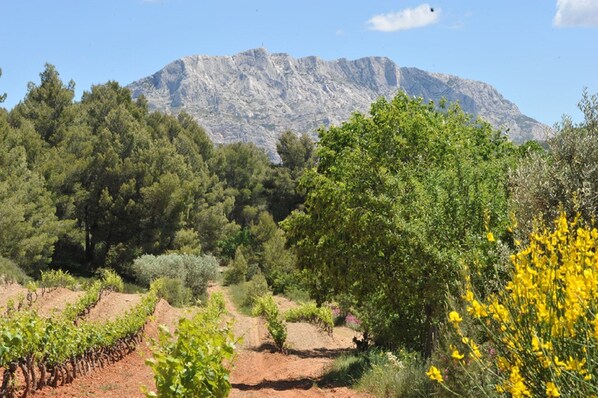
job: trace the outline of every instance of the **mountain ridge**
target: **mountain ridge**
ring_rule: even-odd
[[[516,142],[545,138],[548,127],[522,114],[514,103],[506,99],[489,84],[445,74],[427,72],[413,67],[400,67],[387,57],[374,56],[350,60],[343,58],[327,61],[315,56],[294,58],[285,53],[270,53],[260,48],[225,56],[192,55],[173,61],[157,72],[128,85],[134,98],[144,95],[151,109],[175,114],[183,110],[194,116],[206,130],[214,142],[221,143],[240,141],[251,141],[264,148],[273,159],[277,158],[275,147],[277,136],[286,130],[302,133],[314,133],[318,127],[341,123],[355,112],[367,112],[371,103],[380,97],[392,98],[400,89],[408,94],[437,102],[444,97],[448,102],[458,101],[465,111],[483,118],[502,131],[508,131],[509,137]]]

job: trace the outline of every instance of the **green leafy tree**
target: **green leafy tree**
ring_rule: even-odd
[[[381,99],[372,104],[370,117],[355,113],[349,121],[340,126],[320,131],[317,168],[306,172],[301,182],[307,191],[305,210],[294,212],[283,224],[290,240],[297,250],[299,267],[308,271],[312,293],[319,302],[347,293],[356,304],[365,328],[371,332],[378,343],[389,346],[404,346],[430,356],[439,325],[444,319],[443,310],[447,296],[456,291],[461,275],[458,254],[467,253],[483,243],[487,230],[501,236],[507,223],[506,196],[506,178],[513,151],[512,146],[486,123],[472,119],[456,106],[440,110],[432,103],[424,104],[421,99],[411,99],[401,92],[391,102]]]

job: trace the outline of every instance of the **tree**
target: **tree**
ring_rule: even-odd
[[[304,211],[295,211],[283,224],[297,250],[299,266],[310,274],[312,292],[320,302],[340,294],[350,294],[363,320],[379,344],[406,347],[430,355],[438,325],[443,322],[445,300],[450,293],[455,294],[463,271],[459,262],[459,255],[481,245],[488,230],[503,234],[508,220],[506,206],[506,174],[513,151],[512,146],[486,123],[472,119],[456,106],[441,110],[400,93],[390,103],[381,98],[372,105],[369,117],[357,113],[340,126],[320,131],[317,168],[306,172],[300,182],[307,192]]]
[[[312,139],[308,135],[304,134],[300,137],[289,131],[285,131],[280,136],[277,143],[277,151],[282,160],[282,164],[271,166],[264,181],[264,187],[268,208],[276,221],[280,221],[287,217],[292,211],[296,209],[304,202],[305,198],[298,186],[297,182],[306,169],[313,167],[315,164],[315,145]]]
[[[33,170],[27,161],[27,156],[25,148],[17,144],[19,138],[13,137],[19,134],[8,125],[5,114],[0,114],[0,257],[10,258],[29,274],[34,274],[45,267],[49,262],[53,253],[55,243],[71,225],[67,222],[62,222],[56,218],[56,210],[49,191],[46,189],[43,177]]]
[[[222,146],[218,148],[210,162],[211,169],[218,177],[222,181],[226,183],[226,187],[231,189],[231,193],[235,199],[232,215],[234,220],[243,226],[243,209],[247,206],[264,206],[265,203],[263,195],[263,184],[270,162],[265,152],[252,143],[240,143],[240,142]]]
[[[31,82],[28,85],[28,91],[25,99],[16,106],[12,113],[13,123],[15,119],[24,118],[33,122],[35,129],[40,135],[45,142],[54,143],[59,139],[60,134],[73,122],[75,115],[73,111],[73,103],[75,83],[71,80],[67,85],[63,84],[55,67],[50,64],[46,64],[45,69],[40,75],[41,82],[39,86]]]
[[[276,145],[277,151],[282,161],[282,165],[293,173],[299,172],[309,167],[314,165],[313,157],[315,146],[313,140],[306,134],[304,134],[299,137],[291,131],[285,131],[279,137]]]
[[[7,95],[6,94],[5,92],[4,94],[0,94],[0,103],[3,103],[5,100]],[[0,78],[2,75],[2,70],[0,67]]]
[[[598,94],[590,95],[585,90],[578,106],[584,115],[584,121],[576,125],[566,116],[557,127],[557,132],[548,142],[548,151],[533,151],[521,161],[518,167],[511,175],[512,209],[519,223],[519,238],[525,240],[534,227],[534,223],[548,224],[558,216],[563,209],[571,219],[579,213],[586,222],[592,222],[598,215]]]

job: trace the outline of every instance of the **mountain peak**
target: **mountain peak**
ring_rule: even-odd
[[[184,111],[192,115],[204,126],[215,142],[251,141],[266,149],[272,158],[277,158],[275,148],[277,136],[286,130],[302,133],[314,133],[318,127],[343,123],[354,111],[367,112],[371,103],[381,96],[390,98],[403,89],[407,94],[438,102],[442,97],[451,102],[458,101],[466,112],[479,116],[504,132],[508,129],[510,138],[517,142],[544,137],[548,127],[522,114],[515,105],[488,84],[465,79],[455,76],[428,72],[415,68],[400,67],[387,57],[366,57],[354,60],[340,59],[327,61],[315,56],[296,58],[284,53],[270,53],[264,48],[255,48],[230,56],[193,55],[174,61],[153,75],[129,84],[133,97],[145,96],[151,109],[172,113]]]

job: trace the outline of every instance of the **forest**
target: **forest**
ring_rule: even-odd
[[[143,97],[133,100],[128,89],[113,81],[94,86],[75,102],[75,82],[63,83],[55,67],[47,64],[37,83],[30,83],[25,98],[9,111],[0,107],[0,274],[3,281],[38,281],[47,270],[60,270],[87,277],[113,270],[125,281],[149,287],[154,275],[163,275],[167,267],[180,267],[170,278],[181,277],[187,303],[206,293],[185,261],[192,256],[197,263],[223,265],[225,284],[265,283],[274,294],[307,295],[320,307],[333,302],[342,315],[358,317],[362,336],[357,345],[371,354],[356,354],[354,361],[369,361],[380,350],[394,353],[418,375],[400,396],[588,396],[598,394],[598,304],[598,231],[593,227],[598,213],[598,96],[583,92],[579,107],[585,119],[577,124],[566,116],[543,141],[515,145],[487,123],[463,112],[457,104],[431,103],[399,93],[393,98],[374,101],[368,114],[354,113],[344,124],[319,129],[317,141],[304,132],[282,131],[276,147],[282,163],[276,165],[253,143],[214,144],[199,124],[189,115],[151,112]]]

